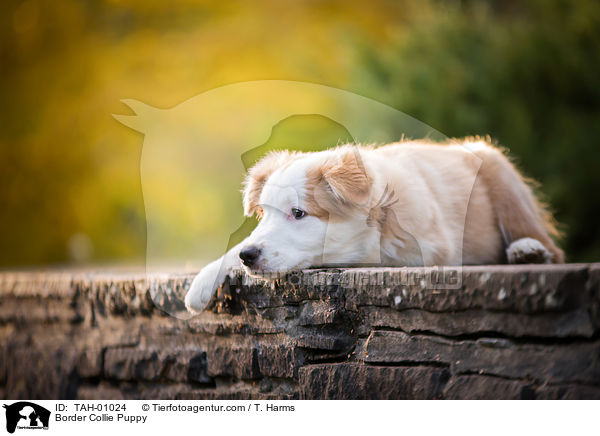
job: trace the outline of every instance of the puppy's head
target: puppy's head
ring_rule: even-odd
[[[361,233],[368,213],[372,179],[364,165],[358,147],[344,146],[336,149],[315,153],[272,152],[251,168],[246,179],[243,194],[244,211],[247,216],[258,215],[260,221],[257,227],[244,243],[239,252],[240,261],[248,273],[281,272],[329,263],[355,262],[365,255],[361,253]]]

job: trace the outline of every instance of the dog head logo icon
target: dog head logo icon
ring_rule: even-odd
[[[6,428],[9,433],[14,433],[16,429],[47,429],[49,425],[50,411],[43,407],[31,402],[21,401],[23,402],[17,402],[10,405],[4,405],[6,417]]]

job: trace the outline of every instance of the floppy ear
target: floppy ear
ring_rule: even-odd
[[[341,155],[335,156],[326,162],[321,166],[322,178],[328,189],[333,195],[335,199],[343,205],[365,205],[369,198],[371,186],[371,180],[362,161],[358,147],[353,147],[343,151]]]
[[[249,170],[244,182],[243,197],[244,215],[250,217],[256,212],[261,213],[258,209],[261,193],[266,182],[273,172],[291,160],[296,154],[288,151],[272,151],[267,154],[252,167]]]

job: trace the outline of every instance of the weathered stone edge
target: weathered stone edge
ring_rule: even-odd
[[[399,309],[419,309],[435,312],[453,312],[478,309],[522,313],[564,312],[582,309],[597,312],[600,299],[600,263],[588,264],[538,265],[499,265],[458,267],[313,269],[287,275],[268,281],[252,278],[239,274],[230,279],[227,287],[235,290],[239,297],[259,308],[274,307],[311,300],[343,299],[348,310],[357,310],[361,306],[378,306]],[[182,302],[194,274],[93,273],[60,271],[43,272],[0,272],[0,299],[43,298],[48,299],[89,301],[115,308],[114,314],[126,313],[149,312],[159,309],[170,314],[184,310]]]

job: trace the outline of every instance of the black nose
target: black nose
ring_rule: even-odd
[[[254,246],[250,246],[240,251],[239,256],[241,260],[244,265],[250,267],[255,264],[259,257],[261,253],[260,249]]]

